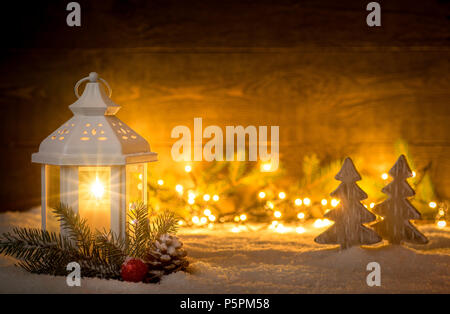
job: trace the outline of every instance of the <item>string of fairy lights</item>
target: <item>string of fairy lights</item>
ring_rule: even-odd
[[[334,223],[326,218],[315,218],[309,219],[308,214],[308,208],[315,205],[324,207],[323,214],[339,205],[339,200],[334,198],[314,198],[310,196],[289,198],[285,191],[280,191],[274,194],[276,197],[269,199],[267,191],[261,190],[255,196],[268,211],[272,219],[268,225],[268,229],[279,233],[294,232],[301,234],[307,232],[307,227],[318,228],[324,228]],[[221,218],[219,220],[217,215],[209,204],[219,202],[220,198],[219,194],[200,193],[192,190],[186,190],[184,186],[178,183],[173,187],[180,197],[185,197],[188,205],[195,205],[199,196],[206,205],[202,211],[178,222],[180,226],[187,226],[204,227],[212,229],[217,222],[227,222]],[[448,207],[446,202],[429,201],[428,205],[430,209],[436,209],[437,213],[435,217],[436,225],[439,229],[447,227]],[[249,214],[244,212],[234,215],[231,220],[234,224],[230,231],[236,233],[249,230]],[[279,207],[280,202],[289,202],[296,210],[296,223],[285,226],[282,221],[284,217],[284,213]],[[261,164],[261,171],[270,171],[271,164]],[[186,173],[190,173],[193,169],[191,165],[187,165],[183,168]],[[375,202],[371,202],[367,204],[363,204],[366,208],[371,209],[375,207]],[[166,185],[163,179],[158,179],[156,182],[159,187]],[[382,173],[381,178],[386,181],[389,177],[387,173]],[[412,171],[413,177],[416,177],[416,172]],[[297,225],[293,227],[290,225]]]

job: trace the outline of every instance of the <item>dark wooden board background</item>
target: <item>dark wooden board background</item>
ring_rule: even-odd
[[[419,168],[432,162],[431,174],[440,197],[450,199],[450,162],[449,5],[447,1],[382,1],[382,28],[368,28],[365,23],[367,1],[109,1],[82,1],[82,27],[74,29],[65,25],[67,1],[33,2],[22,8],[16,3],[2,11],[1,29],[4,46],[1,54],[0,105],[2,161],[0,190],[1,210],[24,209],[39,202],[39,166],[31,164],[31,153],[36,151],[41,140],[72,116],[67,106],[76,101],[72,90],[76,81],[92,71],[98,71],[113,87],[113,100],[123,106],[118,116],[148,139],[153,149],[160,154],[161,166],[170,163],[171,131],[176,124],[192,126],[194,117],[203,117],[203,125],[279,125],[281,161],[293,175],[301,175],[300,163],[305,154],[315,153],[322,158],[332,159],[347,156],[361,156],[375,174],[387,171],[395,160],[393,145],[399,137],[407,140]]]

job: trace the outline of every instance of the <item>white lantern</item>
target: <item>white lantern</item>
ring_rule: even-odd
[[[40,144],[39,152],[32,155],[32,162],[42,164],[41,175],[42,229],[56,232],[60,227],[51,210],[61,202],[68,205],[83,218],[86,218],[91,228],[111,230],[118,235],[125,235],[127,211],[132,203],[139,201],[147,203],[147,163],[157,160],[157,154],[151,151],[147,141],[115,116],[120,107],[111,100],[111,90],[106,81],[93,72],[89,76],[78,81],[75,87],[75,94],[79,99],[69,107],[75,115],[49,136]],[[82,96],[78,95],[78,88],[83,81],[88,81]],[[106,95],[99,81],[107,87],[110,96]]]

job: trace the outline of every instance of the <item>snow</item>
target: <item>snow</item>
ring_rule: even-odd
[[[450,293],[450,228],[439,229],[433,225],[420,225],[419,229],[431,240],[425,245],[391,246],[384,243],[375,246],[355,247],[341,251],[334,246],[318,245],[312,239],[326,228],[315,228],[310,222],[303,225],[305,232],[301,234],[295,232],[295,226],[287,226],[278,233],[261,225],[252,225],[233,229],[234,225],[218,225],[213,228],[181,229],[179,236],[188,252],[191,264],[189,273],[179,272],[165,277],[160,284],[139,284],[97,279],[82,279],[82,287],[67,287],[65,277],[30,274],[18,267],[14,266],[14,259],[0,256],[0,293]],[[8,231],[14,226],[40,227],[40,208],[35,208],[26,213],[10,212],[0,214],[0,232]],[[369,262],[378,262],[381,267],[381,287],[367,287],[366,277],[369,272],[365,268]]]

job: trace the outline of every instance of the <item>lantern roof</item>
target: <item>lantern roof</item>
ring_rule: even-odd
[[[32,155],[32,162],[44,164],[59,165],[122,165],[133,163],[157,161],[157,153],[151,151],[150,146],[144,138],[115,116],[120,107],[111,100],[111,89],[106,81],[98,77],[97,73],[92,72],[89,76],[78,81],[75,87],[75,94],[79,99],[69,107],[75,115],[42,141],[38,152]],[[82,95],[78,95],[78,88],[83,81],[88,81]],[[100,83],[101,81],[107,88],[110,96],[106,95]]]

